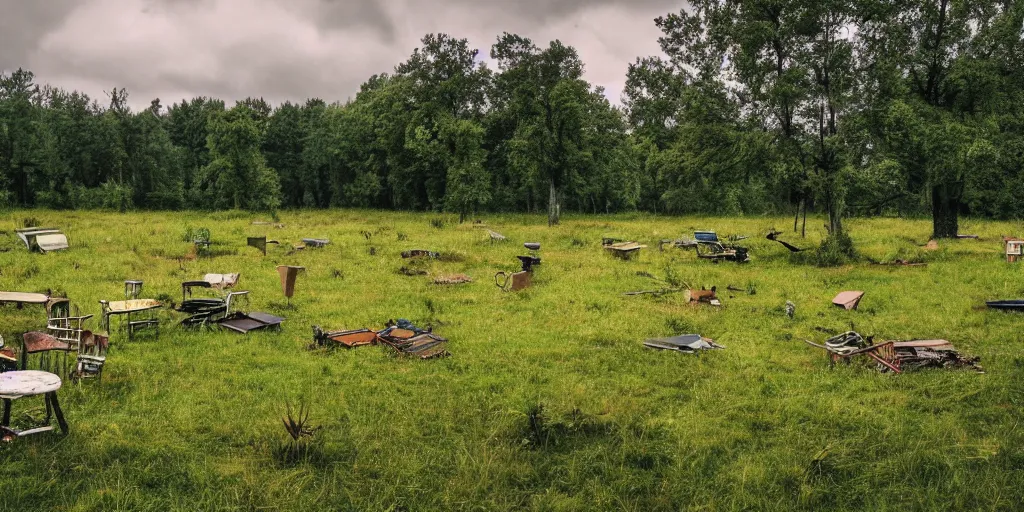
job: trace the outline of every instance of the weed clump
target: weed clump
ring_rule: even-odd
[[[840,232],[831,234],[823,240],[821,244],[814,253],[815,260],[815,264],[820,267],[833,267],[845,264],[857,258],[856,250],[855,250],[852,239],[844,230]]]

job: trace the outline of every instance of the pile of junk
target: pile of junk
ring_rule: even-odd
[[[880,372],[902,373],[906,371],[927,368],[972,369],[978,372],[984,372],[977,357],[967,357],[959,353],[949,341],[940,339],[930,340],[886,341],[876,344],[871,336],[865,337],[853,330],[832,337],[819,344],[805,340],[807,344],[825,350],[831,367],[838,362],[850,363],[854,357],[861,356],[874,362]]]
[[[394,350],[397,355],[404,357],[417,357],[421,359],[429,359],[445,357],[450,355],[447,349],[448,340],[433,333],[429,329],[422,329],[405,319],[400,319],[396,322],[388,322],[387,327],[379,331],[364,328],[355,330],[324,331],[320,326],[313,326],[314,348],[327,348],[340,346],[351,348],[367,345],[381,344],[389,347]]]

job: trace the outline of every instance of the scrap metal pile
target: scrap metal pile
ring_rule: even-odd
[[[841,361],[849,363],[854,356],[865,356],[876,362],[879,371],[897,373],[925,368],[964,368],[982,372],[978,357],[967,357],[960,354],[948,340],[930,340],[888,341],[876,344],[870,336],[866,338],[852,330],[828,339],[821,345],[805,340],[808,344],[825,350],[831,364]]]
[[[313,338],[315,346],[328,347],[341,345],[350,348],[367,345],[382,344],[392,348],[399,356],[408,357],[417,357],[421,359],[429,359],[445,357],[450,355],[447,349],[448,340],[433,333],[429,330],[418,328],[406,319],[399,319],[395,325],[391,325],[380,331],[375,331],[368,329],[333,331],[325,331],[318,326],[313,326]]]

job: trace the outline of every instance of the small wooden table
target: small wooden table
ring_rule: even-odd
[[[68,431],[68,426],[59,405],[56,392],[62,385],[61,379],[57,375],[47,372],[30,370],[32,371],[14,371],[0,374],[0,398],[4,403],[3,417],[0,426],[0,430],[21,437],[47,431],[52,431],[53,427],[49,425],[51,414],[55,415],[62,433],[66,435]],[[15,431],[9,428],[12,401],[20,398],[39,395],[44,395],[47,413],[44,425],[22,431]]]

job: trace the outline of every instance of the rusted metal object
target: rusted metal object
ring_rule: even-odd
[[[526,271],[522,271],[513,273],[499,272],[495,274],[495,284],[504,291],[518,291],[531,286],[532,282],[531,272]]]
[[[845,291],[840,293],[833,299],[832,304],[838,307],[841,307],[847,310],[856,310],[865,293],[862,291]]]
[[[296,277],[300,271],[304,271],[305,267],[295,266],[286,266],[282,265],[277,267],[282,287],[283,292],[290,304],[290,300],[293,296]]]
[[[887,341],[875,344],[870,337],[866,338],[855,332],[851,331],[829,338],[822,346],[805,339],[806,344],[826,350],[830,366],[842,361],[848,363],[856,356],[866,356],[876,363],[879,370],[885,372],[902,373],[906,371],[930,367],[941,368],[968,368],[983,372],[978,362],[979,358],[970,358],[960,355],[948,340]]]
[[[377,333],[369,329],[347,330],[325,332],[318,326],[313,326],[313,335],[314,341],[317,345],[327,347],[341,345],[350,348],[367,345],[376,344],[378,340]]]
[[[378,340],[396,351],[402,357],[417,357],[421,359],[428,359],[448,356],[447,346],[448,340],[433,333],[428,330],[420,329],[407,320],[400,319],[397,323],[377,333]]]

